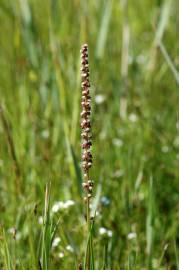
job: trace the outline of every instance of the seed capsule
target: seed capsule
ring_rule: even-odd
[[[90,72],[84,72],[81,74],[82,78],[84,78],[88,77],[89,73]]]
[[[86,96],[85,97],[90,99],[89,93],[89,89],[88,88],[82,91],[82,96]]]
[[[89,95],[83,95],[82,97],[82,101],[87,102],[91,101],[90,100],[90,99]]]
[[[81,116],[82,117],[86,117],[90,115],[90,111],[82,111]]]
[[[82,167],[84,168],[82,169],[87,169],[88,167],[88,163],[85,161],[84,160]]]
[[[90,122],[90,121],[86,119],[87,120],[83,120],[81,124],[81,127],[84,128],[88,127],[89,129],[91,127]]]
[[[90,128],[88,127],[84,129],[84,132],[89,133],[90,132]]]
[[[81,136],[84,140],[88,140],[88,133],[87,132],[83,132],[81,135]]]
[[[87,182],[83,182],[82,184],[83,188],[85,188],[89,186]]]
[[[90,153],[85,153],[82,155],[82,159],[85,160],[91,161],[92,159],[92,154]]]
[[[92,165],[92,162],[88,162],[88,164],[87,164],[90,169]]]
[[[93,186],[94,182],[92,180],[88,180],[88,184],[91,186]]]
[[[90,85],[89,81],[83,81],[81,84],[82,87],[85,88],[90,87]]]
[[[88,176],[85,172],[84,175],[85,180]]]
[[[81,64],[84,65],[88,64],[88,60],[86,59],[82,59]]]
[[[82,143],[82,148],[85,149],[89,149],[91,147],[92,143],[90,142],[86,142]]]

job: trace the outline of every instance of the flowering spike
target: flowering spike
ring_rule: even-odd
[[[88,45],[84,44],[81,49],[81,77],[82,81],[81,85],[82,89],[82,99],[81,106],[82,104],[81,121],[81,127],[82,131],[81,135],[82,139],[82,170],[83,168],[85,182],[83,184],[84,191],[86,192],[86,200],[90,200],[92,191],[93,185],[91,185],[92,181],[89,178],[89,171],[92,165],[92,159],[91,148],[92,144],[91,137],[91,123],[90,119],[91,111],[91,106],[90,87],[89,74],[90,74],[89,70],[88,57]]]

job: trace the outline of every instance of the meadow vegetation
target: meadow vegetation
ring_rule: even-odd
[[[83,188],[82,189],[80,119],[81,103],[80,50],[82,43],[88,43],[89,53],[92,108],[93,166],[91,170],[91,176],[95,183],[91,208],[91,212],[96,216],[93,228],[94,266],[96,270],[152,270],[179,269],[179,113],[178,109],[179,99],[179,44],[178,39],[179,17],[179,0],[89,0],[0,0],[0,269],[5,270],[57,270],[81,269],[80,263],[84,262],[87,234]]]

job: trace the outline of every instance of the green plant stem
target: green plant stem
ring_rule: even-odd
[[[87,195],[86,210],[87,226],[87,269],[85,270],[90,270],[90,255],[91,257],[90,250],[90,244],[89,239],[91,226],[90,221],[90,200]],[[87,182],[89,179],[89,171],[87,174]]]
[[[86,215],[87,213],[87,221],[88,233],[90,233],[90,200],[87,196],[87,210],[86,208],[87,212]],[[89,175],[89,171],[87,174],[87,180],[88,182],[90,178]]]

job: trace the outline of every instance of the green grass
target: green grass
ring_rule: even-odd
[[[92,108],[93,150],[94,160],[92,174],[95,186],[93,213],[97,207],[93,236],[95,269],[116,270],[122,269],[150,270],[179,269],[179,136],[179,91],[178,24],[179,4],[177,0],[99,1],[22,0],[0,0],[0,102],[1,108],[0,119],[0,269],[7,270],[13,269],[35,270],[40,269],[40,263],[43,270],[64,269],[78,269],[78,265],[84,262],[87,236],[80,164],[81,159],[80,138],[80,101],[81,97],[80,80],[80,48],[83,42],[88,42],[90,57]],[[51,210],[56,201],[65,201],[72,200],[76,203],[53,214]],[[46,196],[46,211],[44,207],[46,183],[50,183],[50,197]],[[100,94],[105,99],[100,105],[97,101]],[[54,247],[53,239],[60,237],[58,245]],[[107,230],[105,234],[99,233],[102,226]]]

